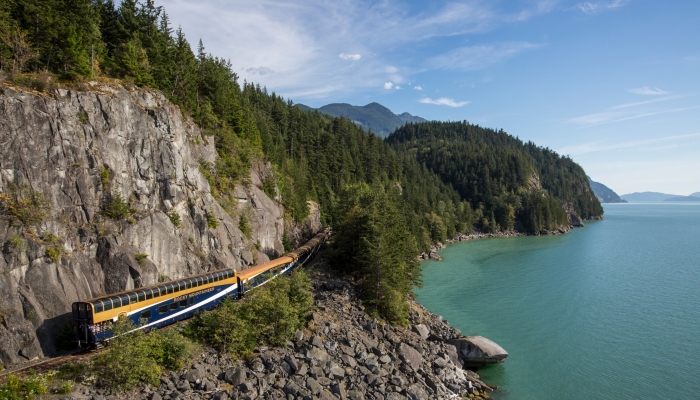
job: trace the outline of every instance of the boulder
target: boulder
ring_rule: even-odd
[[[465,367],[479,367],[488,364],[504,362],[508,354],[502,347],[489,339],[481,336],[469,336],[451,340],[450,343],[456,347],[458,356],[463,362]]]
[[[399,355],[403,361],[410,365],[414,370],[418,370],[421,366],[423,362],[423,357],[416,349],[405,343],[401,343],[398,350]]]

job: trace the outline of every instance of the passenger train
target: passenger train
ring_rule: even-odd
[[[213,309],[226,298],[237,299],[249,291],[263,285],[278,276],[289,273],[295,268],[304,264],[315,255],[330,236],[331,228],[325,228],[302,246],[295,250],[271,261],[237,272],[229,268],[145,287],[73,303],[72,308],[72,318],[77,342],[80,347],[92,347],[112,337],[111,326],[119,317],[126,317],[132,320],[137,329],[156,329],[190,317],[201,311]]]

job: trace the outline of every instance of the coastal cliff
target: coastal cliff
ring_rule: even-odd
[[[282,241],[285,227],[282,205],[259,188],[265,175],[271,173],[271,165],[254,161],[249,178],[234,188],[236,203],[224,207],[211,195],[209,183],[200,170],[200,164],[214,162],[216,154],[212,138],[203,135],[191,120],[183,118],[179,109],[154,90],[127,90],[116,82],[105,80],[87,84],[79,90],[59,89],[41,93],[3,83],[0,87],[0,194],[1,198],[0,241],[2,248],[0,283],[0,364],[12,364],[56,353],[55,338],[68,321],[72,302],[83,299],[226,267],[239,270],[284,252]],[[292,240],[300,241],[305,231],[319,228],[318,206],[313,205],[311,216],[305,226],[288,226]]]

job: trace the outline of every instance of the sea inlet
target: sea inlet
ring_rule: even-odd
[[[418,301],[431,311],[440,314],[465,335],[480,335],[490,338],[510,352],[505,363],[484,367],[478,370],[484,382],[500,386],[492,397],[503,400],[538,399],[681,399],[700,398],[700,203],[673,204],[665,203],[605,204],[605,220],[586,222],[586,226],[560,236],[534,236],[499,239],[483,239],[452,244],[440,251],[443,261],[424,261],[423,266],[424,287],[416,290]]]

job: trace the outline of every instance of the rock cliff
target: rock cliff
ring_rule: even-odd
[[[10,364],[55,353],[54,338],[68,319],[71,303],[78,300],[225,267],[240,269],[268,260],[268,255],[283,253],[282,237],[284,228],[283,209],[277,200],[269,198],[259,187],[262,175],[270,173],[270,166],[260,162],[255,164],[245,185],[235,187],[237,203],[224,209],[211,194],[209,184],[199,168],[201,162],[214,162],[216,155],[213,140],[203,135],[192,121],[183,118],[180,110],[155,91],[125,89],[115,82],[90,82],[82,91],[59,89],[49,93],[38,93],[4,84],[0,85],[0,241],[2,248],[0,283],[0,363]],[[244,214],[252,230],[247,237],[239,228],[239,217]]]

